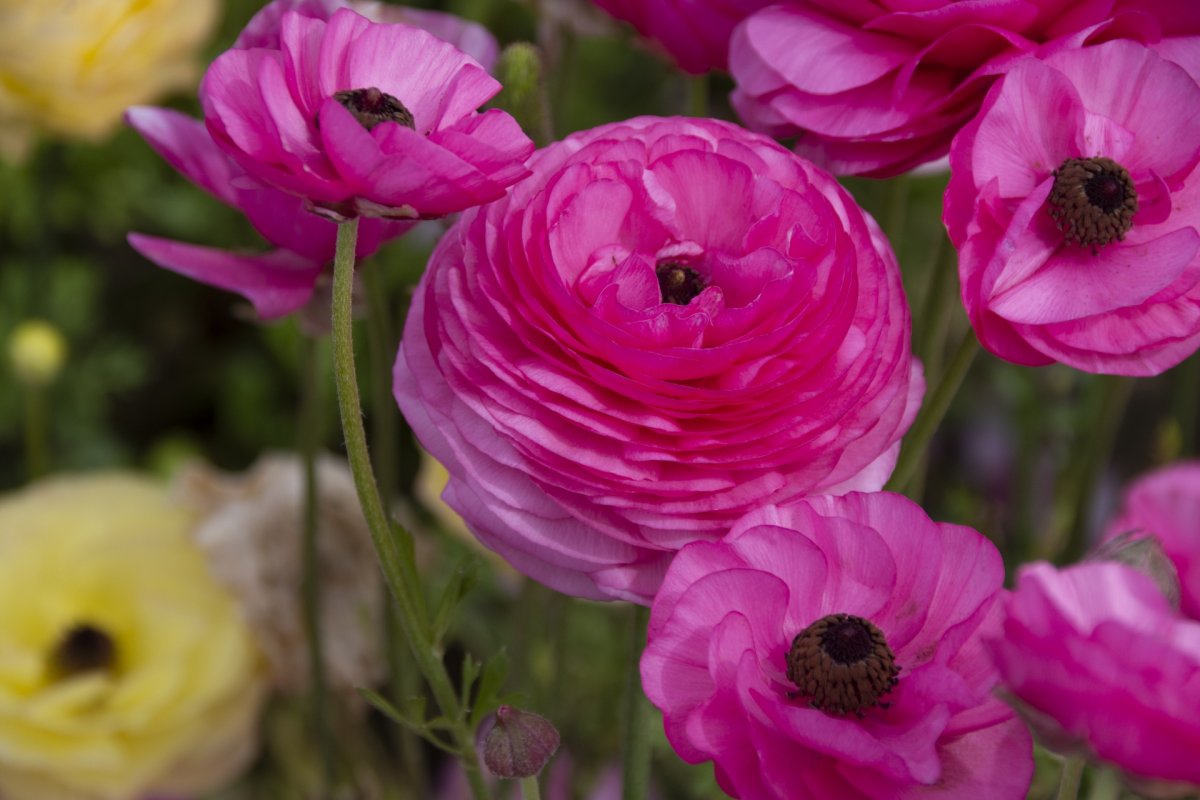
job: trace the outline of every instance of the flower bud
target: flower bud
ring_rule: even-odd
[[[551,722],[542,716],[502,704],[496,711],[493,722],[484,739],[483,754],[484,764],[491,773],[501,778],[524,778],[536,775],[544,768],[556,751],[560,742],[559,733]]]
[[[21,323],[13,330],[8,343],[9,356],[17,379],[28,387],[39,387],[47,385],[56,378],[65,360],[67,349],[66,341],[58,329],[43,320],[33,319]]]
[[[1173,608],[1179,609],[1181,590],[1178,572],[1174,564],[1165,552],[1159,539],[1141,530],[1130,530],[1100,544],[1086,560],[1091,561],[1112,561],[1127,565],[1151,578]]]
[[[495,71],[504,88],[496,103],[515,118],[528,133],[536,139],[539,145],[546,145],[548,138],[546,126],[549,118],[545,94],[543,62],[537,47],[527,42],[516,42],[506,47],[501,54]]]

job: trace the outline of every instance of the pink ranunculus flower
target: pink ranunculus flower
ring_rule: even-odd
[[[1133,42],[1113,42],[1060,52],[1043,59],[1026,58],[992,89],[978,117],[956,137],[951,153],[951,179],[946,193],[944,219],[958,253],[963,302],[982,344],[1004,359],[1030,365],[1060,362],[1085,371],[1129,375],[1155,375],[1180,361],[1200,347],[1200,122],[1200,88],[1183,69]]]
[[[950,0],[846,2],[842,0],[786,0],[749,17],[735,32],[730,47],[730,67],[738,85],[731,100],[749,127],[782,137],[797,136],[797,151],[836,172],[882,177],[897,174],[945,155],[954,134],[975,115],[991,83],[1019,57],[1084,30],[1099,38],[1133,37],[1153,42],[1166,30],[1191,25],[1175,0],[1129,0],[1080,3],[1073,0]]]
[[[1180,585],[1180,604],[1182,612],[1193,619],[1200,620],[1200,461],[1185,461],[1172,464],[1142,476],[1126,489],[1119,515],[1108,525],[1106,538],[1112,538],[1131,531],[1155,536],[1178,573]]]
[[[239,293],[249,299],[262,319],[279,317],[304,307],[312,298],[315,286],[333,258],[336,235],[336,224],[310,214],[301,198],[268,186],[249,175],[215,144],[202,123],[171,110],[145,107],[128,109],[126,119],[174,168],[213,196],[244,213],[258,232],[277,249],[258,254],[235,253],[134,233],[128,239],[137,251],[156,264],[209,285]],[[234,44],[234,48],[280,48],[281,19],[288,10],[326,21],[340,8],[350,7],[378,22],[404,22],[424,29],[460,48],[490,70],[498,57],[498,45],[487,29],[450,14],[375,3],[351,3],[346,0],[273,0],[253,17]],[[360,224],[357,249],[359,259],[369,257],[385,241],[409,230],[414,223],[367,219]]]
[[[233,48],[217,58],[207,72],[200,91],[207,127],[213,138],[250,176],[303,198],[315,209],[337,219],[358,215],[397,218],[438,217],[502,197],[508,187],[528,174],[524,163],[534,146],[512,117],[500,110],[476,111],[501,88],[478,62],[424,30],[401,24],[376,23],[348,8],[339,8],[326,20],[289,10],[279,19],[279,47]]]
[[[1047,741],[1061,748],[1081,748],[1142,778],[1200,784],[1200,717],[1200,624],[1178,616],[1150,577],[1123,563],[1090,562],[1060,570],[1044,562],[1021,567],[1015,591],[1007,598],[1001,632],[985,638],[1006,690],[1037,725]]]
[[[991,692],[996,682],[980,634],[996,627],[1004,570],[997,548],[973,529],[931,521],[917,505],[897,494],[853,494],[758,508],[736,523],[724,541],[689,544],[674,560],[653,605],[641,670],[644,692],[663,713],[667,737],[678,754],[690,764],[713,760],[718,783],[729,795],[746,800],[892,800],[896,798],[970,798],[974,800],[1018,800],[1025,797],[1033,772],[1031,739],[1027,730]]]
[[[334,257],[337,224],[310,213],[302,199],[273,188],[252,177],[216,146],[201,122],[171,109],[140,107],[127,110],[126,119],[175,169],[208,193],[245,214],[250,223],[275,249],[260,253],[231,252],[137,233],[129,234],[128,241],[143,256],[162,267],[211,286],[239,293],[251,302],[260,318],[272,319],[297,311],[310,302],[319,279]],[[360,226],[356,249],[359,259],[371,255],[384,242],[409,230],[415,222],[365,219]]]
[[[682,69],[693,74],[699,74],[715,69],[727,69],[730,38],[735,26],[750,14],[778,0],[595,0],[596,4],[618,19],[629,22],[641,33],[661,46]]]
[[[649,603],[674,552],[691,541],[720,539],[734,520],[761,502],[883,486],[894,465],[899,441],[916,411],[924,385],[910,352],[910,322],[895,259],[877,226],[830,176],[763,137],[717,120],[641,118],[581,132],[540,152],[530,161],[534,174],[503,200],[467,213],[442,240],[414,297],[395,371],[395,397],[420,440],[451,474],[444,497],[483,542],[525,573],[557,590],[585,597],[618,597]]]

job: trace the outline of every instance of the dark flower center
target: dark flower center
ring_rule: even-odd
[[[662,302],[680,305],[688,305],[705,287],[705,282],[699,273],[689,267],[676,263],[660,263],[656,269]]]
[[[900,670],[882,632],[868,620],[845,614],[832,614],[817,620],[795,637],[787,657],[787,676],[799,689],[792,695],[808,697],[811,706],[827,713],[838,714],[854,713],[861,716],[866,709],[876,706],[888,707],[879,700],[897,684]]]
[[[1113,160],[1102,157],[1084,159],[1068,158],[1054,172],[1055,179],[1049,199],[1050,212],[1066,241],[1092,247],[1093,253],[1103,246],[1123,239],[1132,226],[1138,203],[1135,186],[1127,170]]]
[[[342,91],[334,93],[333,98],[351,112],[363,127],[369,131],[379,124],[390,121],[415,130],[415,122],[412,114],[400,100],[374,87]]]
[[[106,631],[90,623],[80,623],[73,626],[63,637],[52,652],[50,659],[52,671],[56,677],[63,678],[94,671],[110,670],[115,666],[117,656],[116,643]]]

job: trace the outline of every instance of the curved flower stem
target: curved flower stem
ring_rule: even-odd
[[[35,480],[48,472],[50,463],[48,441],[48,429],[46,412],[47,398],[44,390],[37,386],[29,386],[24,389],[26,410],[24,430],[26,465],[29,480]]]
[[[903,491],[911,480],[937,428],[943,419],[953,399],[957,393],[979,349],[979,343],[972,329],[968,328],[964,338],[953,355],[951,361],[934,390],[927,398],[904,441],[897,465],[890,480],[885,488],[890,491]]]
[[[310,718],[321,763],[322,789],[327,794],[332,793],[335,769],[334,747],[326,717],[327,691],[320,621],[320,586],[318,544],[318,492],[316,461],[321,425],[320,395],[317,343],[312,337],[301,335],[300,374],[299,444],[303,467],[303,537],[302,542],[303,586],[303,614],[307,640],[311,690]]]
[[[335,382],[346,449],[358,496],[387,583],[395,600],[399,625],[443,715],[451,724],[461,760],[475,800],[487,800],[488,793],[481,774],[472,732],[467,723],[467,717],[440,655],[434,649],[423,594],[417,573],[410,534],[389,520],[376,483],[368,451],[354,357],[352,303],[358,219],[354,218],[339,225],[334,267],[332,328]]]
[[[1060,782],[1056,796],[1056,800],[1077,800],[1085,766],[1084,758],[1072,757],[1065,760],[1060,777]]]
[[[1078,560],[1087,549],[1091,503],[1098,482],[1109,460],[1119,427],[1134,387],[1134,379],[1121,376],[1103,376],[1098,379],[1102,382],[1100,409],[1086,433],[1086,440],[1080,448],[1078,477],[1073,485],[1074,493],[1069,533],[1062,547],[1059,560],[1063,563],[1071,563]]]
[[[623,762],[623,800],[643,800],[647,799],[651,758],[651,744],[649,740],[650,706],[643,693],[640,675],[640,657],[646,641],[646,632],[650,609],[642,606],[634,606],[631,618],[631,635],[629,645],[629,667],[625,689],[624,729],[622,758]]]
[[[537,776],[532,776],[521,779],[520,783],[523,800],[540,800],[540,790]]]
[[[709,117],[709,99],[710,83],[707,75],[701,75],[687,79],[688,91],[688,101],[687,114],[693,117]]]

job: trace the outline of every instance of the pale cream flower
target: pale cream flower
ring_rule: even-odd
[[[132,800],[150,795],[192,795],[212,790],[236,776],[256,753],[259,714],[265,693],[264,664],[233,598],[214,581],[200,552],[186,536],[193,517],[171,501],[162,485],[126,473],[54,478],[0,498],[0,795],[7,800]]]
[[[303,469],[299,457],[274,453],[263,457],[243,475],[225,474],[203,464],[185,466],[175,483],[177,497],[203,517],[193,534],[218,579],[240,599],[244,614],[268,660],[276,687],[288,693],[300,693],[309,686],[310,674],[302,600],[303,574]],[[381,682],[386,666],[382,640],[384,595],[382,577],[349,469],[343,461],[324,454],[317,460],[320,623],[326,677],[331,688],[347,692]]]
[[[197,51],[213,31],[221,5],[217,0],[0,0],[0,156],[22,157],[38,130],[72,138],[99,139],[114,130],[127,106],[146,103],[170,91],[192,85],[199,75]]]

